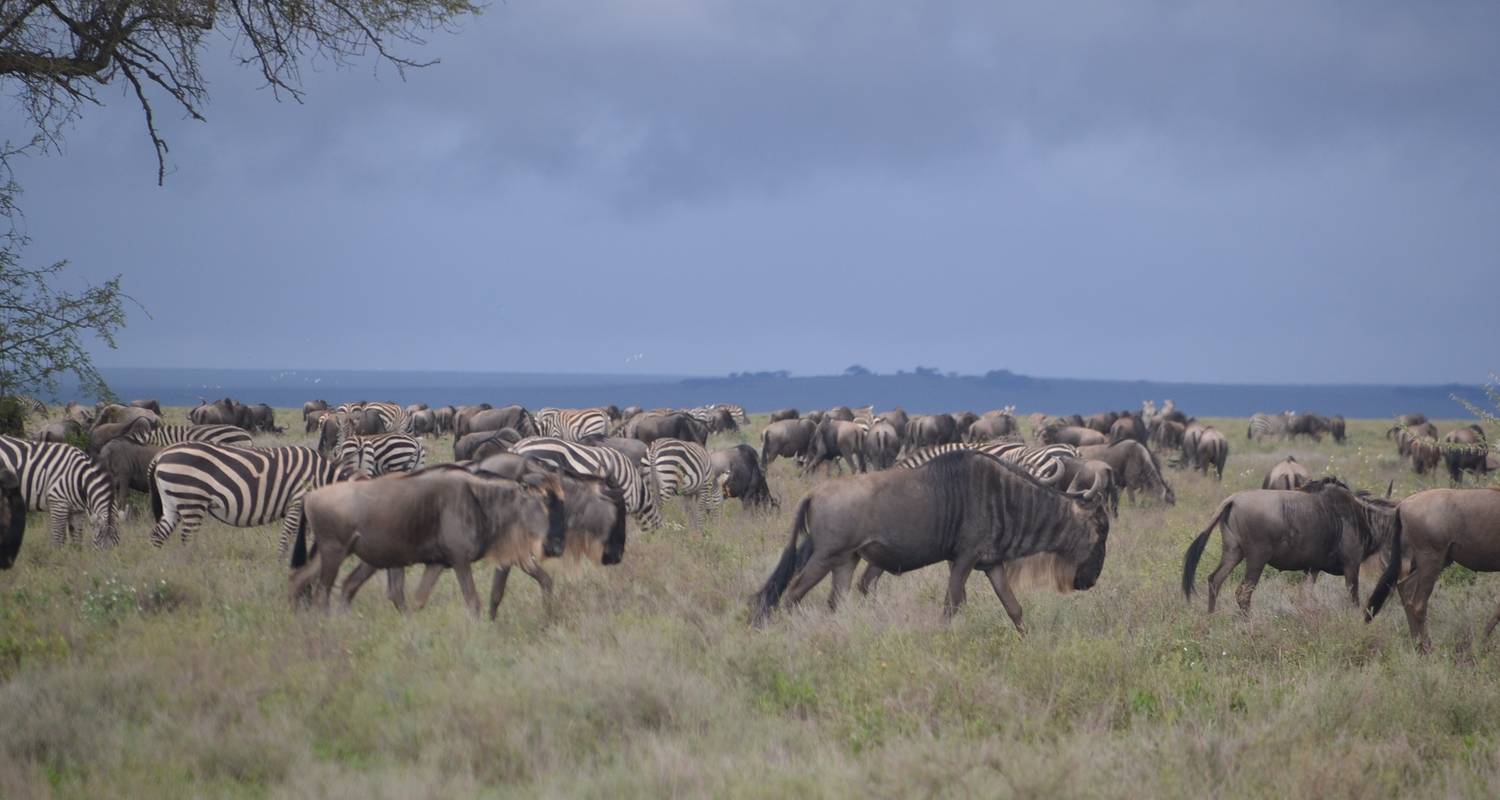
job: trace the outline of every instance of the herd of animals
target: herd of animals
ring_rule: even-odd
[[[254,435],[279,434],[273,408],[224,399],[192,408],[188,425],[164,425],[158,402],[65,406],[57,417],[42,403],[21,397],[26,413],[41,420],[28,438],[0,437],[0,569],[15,564],[30,510],[47,512],[53,544],[81,543],[83,517],[91,521],[96,547],[114,544],[132,492],[147,494],[155,520],[149,539],[161,547],[177,532],[185,544],[208,517],[242,528],[283,520],[278,552],[290,555],[292,603],[327,607],[346,559],[358,562],[340,586],[346,604],[369,578],[384,570],[390,600],[405,612],[405,567],[424,566],[414,605],[420,610],[444,570],[453,570],[468,608],[481,611],[472,567],[485,560],[494,566],[488,609],[494,619],[513,566],[535,579],[549,605],[553,586],[543,559],[570,554],[610,565],[624,558],[628,518],[645,532],[661,527],[663,501],[680,496],[695,528],[729,496],[758,511],[780,506],[765,477],[776,459],[792,459],[802,474],[828,473],[800,502],[780,562],[751,602],[750,621],[759,626],[831,575],[830,608],[836,608],[863,560],[859,591],[871,592],[880,577],[947,561],[950,572],[942,613],[949,617],[962,605],[970,572],[983,571],[1017,629],[1025,630],[1013,585],[1020,574],[1041,575],[1063,591],[1091,589],[1102,572],[1111,517],[1118,517],[1120,494],[1175,504],[1164,464],[1223,477],[1230,437],[1167,404],[1088,416],[1030,416],[1032,442],[1024,439],[1014,409],[922,415],[841,407],[816,412],[774,411],[761,434],[759,451],[746,444],[710,451],[709,434],[738,431],[749,419],[740,406],[721,404],[690,409],[493,407],[307,402],[302,418],[317,447],[265,446]],[[1214,530],[1220,530],[1224,556],[1208,578],[1208,610],[1236,565],[1246,565],[1236,602],[1246,612],[1264,567],[1343,575],[1353,604],[1371,618],[1396,588],[1419,649],[1429,651],[1427,603],[1439,573],[1451,562],[1479,571],[1500,571],[1500,490],[1455,488],[1425,490],[1400,500],[1352,490],[1335,477],[1315,478],[1291,456],[1273,466],[1260,488],[1226,497],[1185,552],[1181,589],[1191,600],[1199,561]],[[1461,427],[1444,436],[1422,415],[1406,415],[1387,434],[1418,474],[1446,465],[1453,483],[1500,468],[1480,426]],[[1247,439],[1345,438],[1343,417],[1287,413],[1251,417]],[[1359,601],[1359,565],[1378,555],[1386,565],[1367,603]],[[452,436],[453,461],[427,464],[428,449],[439,435]],[[1485,633],[1500,623],[1498,608]]]

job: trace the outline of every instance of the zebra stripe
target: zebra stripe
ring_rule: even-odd
[[[375,477],[389,473],[414,471],[422,467],[426,451],[418,438],[402,433],[387,433],[367,436],[348,435],[341,439],[334,451],[334,460],[352,476]]]
[[[1251,417],[1246,437],[1258,441],[1272,436],[1284,437],[1288,429],[1289,420],[1287,414],[1275,415],[1269,415],[1262,413],[1256,413]]]
[[[608,486],[622,492],[625,498],[626,510],[634,515],[643,530],[655,530],[661,526],[661,517],[655,494],[642,472],[641,467],[622,453],[609,447],[587,445],[552,437],[528,437],[511,446],[512,453],[546,459],[567,471],[604,480]]]
[[[19,478],[21,493],[30,511],[46,510],[49,516],[53,544],[63,544],[71,530],[75,543],[81,543],[82,528],[73,524],[76,514],[86,513],[95,527],[94,544],[98,546],[117,543],[119,539],[112,497],[111,479],[107,472],[82,451],[70,445],[58,443],[36,443],[0,435],[0,461]]]
[[[203,442],[226,445],[248,447],[253,445],[251,434],[238,426],[211,424],[209,425],[175,425],[161,426],[153,430],[133,434],[124,438],[137,444],[164,447],[187,442]]]
[[[645,464],[656,487],[658,496],[663,498],[673,495],[696,498],[697,502],[688,504],[694,526],[703,527],[704,515],[717,511],[723,500],[723,487],[718,475],[712,470],[710,457],[704,446],[672,438],[654,440],[648,447]]]
[[[610,420],[606,412],[598,408],[576,410],[571,409],[543,408],[535,414],[533,418],[540,436],[559,438],[576,442],[582,442],[592,437],[603,437],[608,435]]]
[[[37,416],[45,418],[48,414],[48,410],[45,404],[33,397],[25,395],[14,395],[7,399],[14,399],[21,408],[23,413],[29,416]]]
[[[348,418],[353,413],[373,412],[381,419],[381,431],[395,433],[408,433],[401,428],[409,427],[408,417],[403,407],[391,402],[360,402],[341,404],[334,410],[344,418]]]
[[[963,450],[976,451],[1017,465],[1044,483],[1056,480],[1064,466],[1060,459],[1064,457],[1078,457],[1077,448],[1067,444],[1057,444],[1028,446],[1024,442],[1002,441],[980,443],[969,442],[934,445],[918,449],[896,462],[895,468],[911,469],[921,466],[943,454]]]
[[[309,488],[317,488],[341,479],[339,465],[307,447],[249,448],[190,442],[162,449],[149,468],[153,504],[158,511],[158,519],[150,534],[153,545],[160,547],[180,525],[182,542],[188,542],[207,516],[236,527],[255,527],[285,517],[278,550],[283,553],[301,518],[301,498]]]

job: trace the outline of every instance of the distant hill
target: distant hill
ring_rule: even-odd
[[[228,395],[249,402],[266,402],[279,407],[298,407],[307,399],[320,398],[335,402],[382,399],[403,403],[519,403],[533,408],[545,406],[579,407],[605,404],[684,407],[717,402],[736,402],[755,412],[790,406],[805,409],[873,404],[878,408],[903,407],[910,411],[985,410],[1012,404],[1021,412],[1069,413],[1138,408],[1144,399],[1173,399],[1186,413],[1202,416],[1245,416],[1258,411],[1314,411],[1356,418],[1381,418],[1417,410],[1438,418],[1467,416],[1451,395],[1483,399],[1480,387],[1455,384],[1435,386],[1362,385],[1246,385],[1038,378],[997,370],[982,376],[945,376],[934,372],[795,377],[780,373],[753,373],[711,378],[683,376],[325,370],[177,369],[114,368],[102,370],[114,391],[125,400],[152,396],[169,405],[187,405]],[[75,387],[63,387],[64,398],[77,393]]]

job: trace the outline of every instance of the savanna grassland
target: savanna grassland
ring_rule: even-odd
[[[1248,618],[1185,603],[1179,587],[1183,550],[1229,491],[1257,487],[1268,466],[1291,451],[1316,474],[1332,471],[1358,487],[1382,490],[1393,477],[1398,495],[1447,482],[1446,476],[1418,478],[1399,462],[1380,421],[1352,422],[1349,443],[1247,444],[1244,420],[1218,420],[1232,446],[1224,482],[1169,469],[1178,505],[1123,504],[1097,588],[1065,596],[1037,587],[1021,593],[1030,633],[1018,637],[982,575],[972,578],[968,603],[950,626],[939,622],[945,568],[884,579],[875,594],[828,614],[826,581],[801,608],[756,631],[747,626],[747,598],[765,579],[786,542],[792,509],[810,484],[779,460],[769,476],[782,508],[771,516],[752,516],[731,500],[702,534],[688,529],[681,505],[670,503],[666,529],[632,537],[618,567],[557,563],[558,607],[547,619],[535,583],[517,573],[496,624],[469,618],[448,575],[426,610],[405,619],[387,602],[378,578],[342,614],[292,613],[285,599],[287,569],[274,555],[278,526],[238,530],[210,522],[191,544],[148,545],[149,509],[139,497],[118,549],[52,547],[42,515],[34,515],[17,566],[0,577],[0,797],[241,796],[309,797],[620,796],[1285,796],[1500,795],[1500,641],[1485,646],[1478,637],[1497,600],[1496,579],[1450,569],[1432,599],[1433,656],[1414,653],[1398,602],[1368,626],[1345,599],[1342,580],[1266,572]],[[1219,557],[1217,534],[1199,571],[1200,584]],[[437,461],[450,457],[451,440],[431,445]],[[298,414],[283,410],[280,422],[300,432]],[[758,447],[759,417],[747,436]]]

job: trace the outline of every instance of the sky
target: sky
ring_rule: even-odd
[[[65,151],[20,164],[31,262],[68,258],[76,282],[122,273],[127,290],[145,306],[99,363],[112,366],[319,367],[690,374],[767,370],[826,375],[857,363],[882,373],[922,365],[971,374],[999,368],[1041,376],[1229,382],[1477,383],[1500,364],[1494,348],[1500,268],[1500,5],[1492,2],[1082,2],[725,0],[509,0],[403,54],[442,62],[401,76],[372,61],[304,69],[305,103],[278,101],[219,39],[206,56],[212,99],[200,123],[158,103],[172,170],[162,188],[138,107],[116,86],[68,132]],[[13,108],[0,132],[17,139]]]

